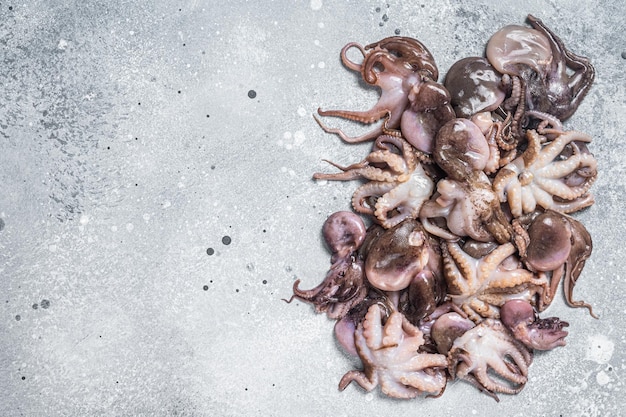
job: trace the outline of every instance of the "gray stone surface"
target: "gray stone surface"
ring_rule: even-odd
[[[625,342],[624,222],[626,99],[626,10],[622,1],[357,1],[250,1],[210,2],[44,1],[0,2],[0,416],[164,415],[195,416],[379,416],[383,415],[578,416],[616,416],[624,409]],[[560,295],[546,313],[569,321],[568,346],[536,355],[526,388],[517,396],[502,395],[499,404],[464,382],[451,383],[442,398],[395,401],[353,386],[339,393],[336,385],[343,374],[357,365],[334,344],[331,321],[300,302],[284,303],[296,276],[309,288],[322,280],[330,261],[319,232],[325,217],[337,210],[347,208],[355,183],[314,183],[310,174],[327,168],[321,158],[347,163],[362,159],[369,145],[351,146],[321,131],[311,116],[318,106],[367,109],[376,99],[377,91],[362,88],[355,74],[342,67],[338,50],[351,40],[366,44],[396,33],[420,39],[434,55],[442,72],[461,57],[481,54],[490,34],[507,23],[522,23],[529,12],[541,18],[576,52],[590,57],[597,68],[597,82],[567,127],[591,133],[601,175],[593,188],[597,205],[575,216],[588,227],[596,245],[576,288],[575,297],[590,302],[601,317],[596,321],[583,309],[569,309]]]

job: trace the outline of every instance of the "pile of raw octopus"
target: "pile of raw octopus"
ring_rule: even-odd
[[[595,72],[588,60],[569,51],[558,37],[537,18],[528,15],[529,26],[507,25],[490,37],[484,57],[465,57],[451,66],[442,85],[434,58],[425,46],[413,38],[394,36],[366,46],[351,42],[340,51],[345,67],[359,72],[364,82],[381,90],[379,101],[369,111],[318,110],[319,115],[348,119],[376,126],[359,137],[350,137],[340,129],[330,128],[317,119],[322,128],[349,143],[373,141],[372,151],[361,161],[345,167],[330,162],[339,172],[314,174],[315,179],[364,182],[352,195],[353,212],[343,211],[332,214],[323,225],[323,236],[332,253],[331,267],[322,283],[310,290],[299,289],[299,279],[293,285],[294,298],[313,304],[315,310],[335,320],[335,337],[346,352],[360,357],[363,369],[347,372],[338,384],[341,391],[353,381],[369,392],[378,386],[385,395],[400,398],[442,395],[448,381],[463,379],[498,400],[497,393],[516,394],[525,386],[534,350],[549,350],[565,344],[567,322],[555,317],[539,317],[554,299],[561,281],[567,304],[587,308],[595,318],[590,304],[573,300],[572,292],[593,246],[587,229],[569,214],[594,204],[589,190],[597,175],[597,162],[587,147],[592,139],[584,133],[564,129],[562,122],[573,114],[591,86]],[[347,55],[362,54],[359,64]]]
[[[378,386],[385,395],[398,398],[442,395],[448,381],[465,380],[497,400],[497,393],[515,394],[524,388],[535,350],[549,350],[565,344],[567,322],[555,317],[540,318],[554,298],[561,281],[566,302],[573,307],[585,307],[595,317],[590,304],[573,300],[573,289],[592,250],[591,234],[571,214],[595,203],[589,191],[597,175],[597,162],[587,147],[592,139],[584,133],[564,129],[563,122],[574,113],[592,84],[595,72],[588,59],[571,53],[556,35],[538,19],[528,15],[529,26],[506,25],[489,39],[484,57],[468,57],[453,63],[442,84],[432,55],[423,44],[413,38],[394,36],[366,46],[351,42],[340,51],[345,67],[359,72],[364,82],[382,90],[376,106],[366,111],[318,110],[319,116],[342,118],[373,125],[367,133],[354,138],[317,120],[322,128],[349,143],[373,141],[372,151],[362,160],[346,167],[328,161],[339,172],[314,174],[315,179],[364,182],[352,195],[353,212],[343,211],[332,214],[323,225],[323,236],[332,253],[331,267],[322,283],[310,290],[299,289],[299,280],[293,284],[293,297],[312,304],[316,310],[335,320],[335,337],[346,352],[361,358],[362,369],[348,371],[338,383],[341,391],[353,381],[369,392]],[[349,55],[363,55],[356,63]]]

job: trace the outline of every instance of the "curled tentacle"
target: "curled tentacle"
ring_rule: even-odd
[[[498,401],[497,393],[515,394],[521,391],[527,381],[528,368],[532,361],[532,352],[520,342],[515,339],[499,321],[488,319],[467,331],[463,335],[456,339],[448,355],[449,363],[448,369],[452,378],[458,378],[468,381],[490,395]]]
[[[331,266],[330,270],[323,281],[312,289],[306,290],[299,289],[300,280],[296,280],[293,285],[293,297],[312,304],[318,314],[325,312],[330,319],[337,319],[341,318],[347,314],[349,310],[358,304],[365,298],[367,291],[363,269],[363,263],[359,260],[348,260],[342,259]]]

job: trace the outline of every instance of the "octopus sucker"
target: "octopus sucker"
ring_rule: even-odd
[[[370,152],[345,165],[325,160],[336,172],[313,174],[315,180],[360,181],[351,195],[352,211],[332,212],[323,224],[322,234],[330,254],[330,267],[324,280],[310,289],[301,289],[299,279],[292,284],[292,298],[306,302],[335,322],[334,334],[340,348],[360,362],[341,377],[337,388],[342,391],[352,385],[398,399],[441,397],[449,381],[462,380],[499,402],[499,395],[516,395],[529,381],[534,352],[566,348],[570,320],[543,316],[561,288],[567,306],[586,309],[596,319],[591,303],[573,296],[593,247],[591,234],[573,214],[596,203],[592,191],[600,167],[592,152],[592,136],[567,127],[566,121],[576,111],[592,84],[596,72],[588,59],[575,54],[539,19],[529,14],[526,25],[508,25],[495,32],[486,45],[485,56],[466,57],[451,65],[443,83],[438,82],[439,70],[430,51],[418,40],[397,35],[367,44],[349,42],[339,53],[345,68],[358,73],[364,83],[381,89],[377,103],[368,110],[318,110],[315,120],[325,132],[336,134],[347,143],[373,141]],[[336,117],[374,126],[363,134],[355,137],[323,123],[321,117]]]

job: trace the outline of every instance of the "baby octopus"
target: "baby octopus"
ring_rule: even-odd
[[[414,326],[399,312],[393,312],[387,319],[386,324],[382,324],[382,313],[378,305],[374,304],[369,309],[363,322],[359,324],[355,334],[355,343],[364,368],[362,371],[354,370],[345,374],[339,384],[339,389],[344,390],[353,380],[367,391],[373,390],[376,386],[380,385],[382,392],[391,397],[400,398],[413,398],[423,393],[438,395],[442,393],[446,384],[446,378],[445,369],[448,365],[446,356],[439,354],[417,352],[424,343],[423,333]]]
[[[538,205],[546,209],[551,209],[567,213],[576,211],[593,204],[593,197],[587,193],[597,176],[597,161],[581,144],[591,143],[591,139],[588,135],[573,131],[559,133],[553,141],[547,142],[547,138],[532,130],[527,130],[528,147],[521,156],[502,168],[495,177],[493,187],[501,202],[507,202],[514,217],[535,211]]]
[[[490,63],[501,73],[521,77],[525,86],[525,100],[529,109],[551,114],[561,120],[569,118],[579,106],[592,84],[595,76],[595,70],[588,59],[574,54],[565,47],[563,41],[550,30],[541,20],[529,14],[528,19],[533,28],[516,25],[506,26],[492,36],[487,45],[486,54]]]
[[[408,219],[388,230],[375,231],[378,226],[373,226],[368,232],[368,239],[372,236],[371,241],[365,243],[361,253],[365,258],[365,273],[367,281],[370,285],[384,293],[389,299],[394,308],[398,309],[412,324],[418,325],[421,320],[432,313],[445,297],[445,284],[442,273],[442,261],[438,241],[429,235],[418,221],[413,219]]]
[[[501,321],[511,332],[514,337],[530,349],[543,350],[549,350],[559,346],[564,346],[566,342],[564,339],[568,333],[561,329],[570,325],[556,317],[552,317],[543,319],[539,319],[531,304],[523,300],[517,299],[506,301],[500,310],[500,317]]]
[[[406,139],[419,150],[428,153],[435,133],[441,125],[454,116],[454,112],[449,104],[450,97],[445,88],[436,82],[439,73],[433,57],[426,47],[420,42],[412,38],[393,36],[364,47],[357,43],[349,43],[341,50],[341,59],[346,67],[360,73],[362,78],[367,84],[378,87],[383,91],[374,108],[364,111],[334,110],[318,110],[319,116],[330,116],[343,118],[369,124],[388,118],[384,124],[360,136],[350,137],[341,130],[329,128],[316,119],[325,132],[336,134],[349,143],[361,142],[373,139],[381,135],[385,129],[395,129],[402,126],[402,131]],[[363,56],[363,62],[359,65],[346,56],[352,48],[356,48]]]
[[[538,19],[528,15],[530,26],[508,25],[489,38],[484,57],[475,56],[459,60],[449,69],[443,85],[437,82],[439,72],[431,53],[419,40],[395,36],[364,46],[352,41],[340,51],[345,67],[358,72],[365,83],[381,89],[379,100],[369,111],[318,110],[318,115],[348,119],[378,126],[355,138],[340,130],[326,127],[315,117],[324,131],[336,134],[349,143],[373,140],[371,151],[361,161],[344,166],[328,161],[338,172],[313,174],[314,180],[363,181],[352,194],[352,212],[342,211],[330,215],[323,225],[323,235],[331,254],[331,266],[323,282],[308,291],[299,288],[300,279],[293,284],[293,298],[312,304],[316,311],[335,321],[334,334],[339,346],[362,365],[342,376],[338,389],[343,390],[353,382],[369,392],[379,387],[384,394],[395,398],[434,397],[442,395],[448,381],[465,380],[498,401],[498,394],[517,394],[527,382],[534,351],[566,346],[568,322],[556,317],[541,318],[561,286],[568,306],[586,308],[596,318],[589,303],[573,300],[573,290],[592,251],[592,238],[585,226],[570,215],[595,203],[590,190],[597,176],[597,162],[590,150],[591,136],[565,128],[563,122],[575,112],[591,86],[595,72],[588,60],[570,52],[559,38]],[[347,56],[363,55],[360,63]]]
[[[491,319],[486,319],[457,338],[448,354],[449,364],[448,370],[452,378],[458,378],[469,382],[488,394],[498,401],[497,393],[515,394],[522,390],[527,381],[529,367],[532,362],[533,356],[532,350],[514,338],[500,321]]]
[[[589,233],[582,223],[567,215],[554,211],[548,210],[542,213],[535,212],[531,216],[531,221],[528,231],[530,243],[524,260],[529,269],[541,272],[550,272],[551,278],[549,304],[554,296],[559,282],[563,278],[563,287],[566,302],[573,307],[582,307],[587,308],[592,316],[596,317],[590,305],[582,301],[573,301],[573,290],[586,261],[592,253],[592,240]]]
[[[514,298],[520,298],[537,305],[541,311],[544,307],[545,303],[543,298],[549,294],[549,280],[545,277],[539,277],[521,266],[520,261],[515,257],[516,251],[514,245],[508,242],[498,246],[487,254],[478,259],[465,252],[457,242],[448,242],[442,244],[444,260],[444,271],[448,289],[448,293],[453,303],[460,307],[473,321],[478,322],[485,318],[499,318],[498,308],[508,300]]]
[[[326,221],[323,228],[323,234],[327,244],[332,251],[331,267],[324,280],[315,288],[308,290],[301,290],[299,286],[300,280],[296,280],[293,285],[293,297],[312,303],[317,312],[326,312],[330,319],[342,318],[352,307],[360,302],[365,298],[367,291],[364,283],[363,260],[358,257],[356,252],[362,244],[366,234],[365,226],[362,220],[352,212],[337,212],[330,216]]]
[[[436,195],[422,206],[419,218],[429,232],[444,239],[457,241],[460,237],[467,236],[482,242],[495,241],[503,243],[515,238],[513,231],[501,208],[496,195],[487,176],[483,171],[487,163],[491,151],[483,134],[475,124],[465,119],[454,119],[443,126],[438,133],[435,144],[434,158],[438,165],[448,176],[438,182]],[[431,219],[444,218],[448,230],[438,227]]]
[[[376,139],[372,152],[361,162],[345,167],[330,163],[343,172],[332,174],[317,173],[313,175],[314,179],[339,180],[350,180],[363,178],[371,181],[362,185],[354,192],[352,200],[353,207],[358,213],[370,215],[385,228],[390,228],[400,223],[405,219],[416,218],[422,205],[431,195],[434,184],[417,159],[412,147],[401,137],[390,135],[381,135]]]

